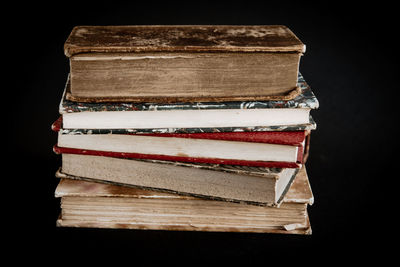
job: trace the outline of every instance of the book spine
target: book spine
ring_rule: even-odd
[[[279,168],[299,168],[301,163],[297,162],[284,162],[262,161],[254,161],[242,160],[228,159],[206,158],[184,157],[179,156],[161,155],[148,154],[132,153],[128,153],[107,151],[89,150],[77,149],[73,148],[59,147],[56,144],[53,148],[53,151],[57,154],[74,154],[87,155],[98,156],[111,157],[131,159],[148,159],[152,160],[175,161],[183,162],[202,163],[217,164],[232,165],[249,166],[256,167]]]

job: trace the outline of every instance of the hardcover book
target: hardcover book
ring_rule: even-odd
[[[146,102],[217,101],[285,99],[291,99],[299,93],[296,83],[300,58],[305,51],[305,46],[293,32],[285,26],[279,25],[259,26],[183,25],[153,26],[78,26],[73,29],[64,45],[65,55],[70,59],[71,86],[67,92],[66,98],[73,101],[90,102],[103,102],[118,101]]]
[[[297,175],[279,208],[273,207],[252,205],[206,199],[128,187],[109,184],[91,182],[66,178],[61,179],[55,193],[56,197],[61,198],[61,213],[56,225],[62,227],[116,228],[129,229],[142,229],[192,231],[248,232],[294,234],[311,234],[311,229],[307,212],[307,206],[312,205],[314,200],[305,168],[303,167]]]
[[[102,130],[119,130],[123,129],[135,132],[185,132],[240,131],[295,130],[314,129],[315,124],[310,117],[310,110],[318,108],[319,102],[303,78],[299,73],[298,84],[301,93],[291,100],[275,100],[242,102],[244,101],[220,102],[186,102],[169,104],[165,103],[131,103],[127,102],[109,103],[86,103],[69,101],[66,97],[65,90],[59,108],[59,112],[62,117],[62,128],[66,130],[79,129]],[[70,86],[69,77],[65,88]]]
[[[57,176],[77,177],[103,182],[110,182],[123,185],[149,189],[165,192],[171,192],[183,195],[188,195],[211,199],[217,199],[234,202],[244,202],[260,205],[279,206],[283,198],[294,178],[300,168],[273,168],[217,164],[195,163],[188,162],[136,159],[122,158],[82,154],[62,153],[62,166],[57,173]]]
[[[53,149],[58,153],[67,153],[109,156],[125,158],[134,158],[206,163],[272,167],[298,167],[303,161],[304,148],[309,131],[280,131],[258,132],[223,132],[201,133],[152,133],[140,134],[136,133],[118,134],[114,133],[102,134],[94,134],[90,132],[83,134],[65,133],[56,127],[52,129],[59,130],[57,146]]]

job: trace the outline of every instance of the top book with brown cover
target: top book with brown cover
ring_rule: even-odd
[[[297,81],[300,58],[305,51],[305,45],[285,26],[278,25],[258,26],[186,25],[182,26],[162,25],[147,26],[75,26],[64,45],[65,56],[69,57],[71,86],[66,96],[68,100],[83,102],[105,102],[116,101],[169,103],[174,102],[207,101],[231,101],[291,99],[298,95]]]

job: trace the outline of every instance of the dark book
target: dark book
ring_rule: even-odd
[[[296,85],[300,58],[305,51],[305,46],[290,29],[281,25],[257,26],[183,25],[153,26],[78,26],[73,29],[64,45],[65,55],[70,59],[71,86],[66,96],[69,100],[85,102],[101,102],[118,101],[149,102],[214,101],[291,99],[299,93],[299,89]]]
[[[142,189],[139,188],[71,179],[71,177],[61,175],[61,179],[55,193],[56,197],[61,198],[61,213],[56,225],[63,227],[75,227],[137,229],[196,231],[247,232],[293,234],[311,234],[311,229],[307,212],[307,206],[312,205],[314,199],[304,166],[297,175],[285,196],[279,208],[212,200]]]
[[[59,112],[62,116],[62,129],[116,130],[127,129],[131,131],[148,132],[164,132],[229,131],[245,131],[296,130],[315,129],[315,124],[310,117],[310,110],[318,108],[319,103],[316,97],[301,75],[299,74],[298,83],[301,93],[292,100],[251,101],[247,102],[240,101],[224,102],[186,102],[169,104],[165,103],[132,103],[128,102],[106,103],[86,103],[69,101],[64,92],[59,108]],[[66,84],[66,92],[70,85],[69,78]]]

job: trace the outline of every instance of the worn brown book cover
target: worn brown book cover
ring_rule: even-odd
[[[65,54],[70,60],[71,88],[67,95],[68,100],[87,102],[129,101],[134,102],[220,101],[292,99],[300,92],[296,86],[300,57],[305,51],[305,46],[293,32],[285,26],[279,25],[250,26],[192,25],[149,25],[147,26],[78,26],[74,28],[65,43],[64,50]]]
[[[285,197],[284,202],[279,208],[259,206],[203,199],[190,196],[185,196],[135,188],[79,180],[61,179],[54,196],[61,198],[61,213],[56,225],[67,227],[112,228],[168,230],[202,231],[247,232],[297,234],[312,234],[307,212],[307,206],[313,204],[314,199],[305,168],[301,169]]]
[[[240,203],[248,203],[265,206],[279,206],[298,172],[298,168],[271,168],[229,165],[190,163],[171,161],[127,159],[104,156],[62,153],[62,166],[55,176],[62,178],[81,179],[122,185],[167,192],[171,192],[183,195],[189,195],[209,199],[214,199]]]

